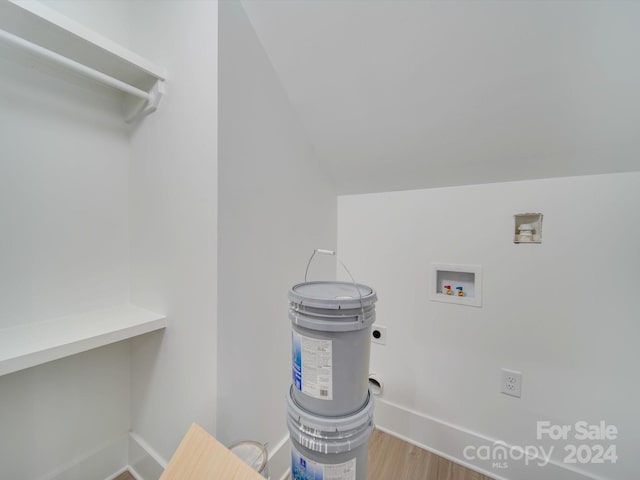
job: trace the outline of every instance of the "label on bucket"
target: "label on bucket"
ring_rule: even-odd
[[[293,383],[298,390],[311,397],[326,400],[333,400],[332,383],[332,341],[325,339],[317,339],[304,336],[292,331],[292,367]]]
[[[292,480],[356,480],[356,457],[346,462],[338,464],[323,464],[307,459],[294,448],[292,446],[292,450],[291,476]]]

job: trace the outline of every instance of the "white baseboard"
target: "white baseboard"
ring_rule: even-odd
[[[290,480],[290,468],[288,468],[284,474],[280,478],[280,480]]]
[[[124,473],[128,471],[130,469],[126,466],[124,467],[122,467],[118,470],[107,477],[106,476],[105,480],[114,480],[119,476]]]
[[[114,472],[123,471],[123,466],[126,465],[127,457],[128,434],[123,434],[121,436],[99,445],[53,470],[47,474],[39,478],[39,480],[75,480],[80,478],[85,479],[102,479],[109,480],[114,477]]]
[[[287,433],[275,446],[269,448],[269,470],[270,478],[283,480],[287,478],[291,461],[291,445],[289,439],[289,434]]]
[[[493,446],[497,440],[464,428],[382,399],[376,399],[375,418],[376,428],[395,436],[419,447],[497,480],[540,480],[541,478],[557,480],[608,480],[554,460],[542,467],[534,461],[526,465],[524,461],[509,460],[506,468],[494,468],[491,460],[468,460],[462,455],[466,446]],[[503,443],[507,449],[513,447]]]
[[[128,468],[131,474],[137,480],[158,480],[167,466],[168,462],[151,447],[147,442],[134,432],[130,432],[129,436],[128,451]]]
[[[166,461],[135,433],[126,433],[121,436],[99,445],[42,476],[37,480],[113,480],[126,471],[130,472],[137,480],[158,480],[167,465]]]

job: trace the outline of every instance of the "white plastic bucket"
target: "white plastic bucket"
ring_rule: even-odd
[[[369,437],[373,429],[373,415],[374,407],[373,396],[369,394],[363,407],[351,415],[339,417],[324,417],[315,415],[303,409],[296,402],[293,396],[294,389],[292,386],[288,400],[288,413],[287,422],[292,445],[291,480],[302,480],[328,479],[337,480],[367,480],[367,462]]]
[[[292,358],[293,396],[298,404],[306,410],[322,416],[344,416],[359,410],[367,401],[371,326],[375,320],[375,304],[377,296],[374,290],[365,285],[346,282],[326,281],[316,281],[297,284],[289,292],[290,307],[289,315],[292,325]]]
[[[265,478],[269,478],[268,471],[268,455],[266,445],[253,441],[241,441],[229,447],[229,449],[245,463]]]

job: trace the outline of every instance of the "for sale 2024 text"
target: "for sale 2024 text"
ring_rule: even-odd
[[[549,421],[537,421],[537,440],[549,439],[556,441],[563,441],[590,442],[578,444],[570,442],[563,447],[566,453],[564,463],[574,464],[579,463],[583,464],[590,463],[616,463],[617,457],[616,445],[611,442],[617,439],[618,431],[616,426],[608,424],[604,420],[595,425],[585,421],[579,421],[572,425],[553,424]],[[603,442],[602,444],[592,442]]]

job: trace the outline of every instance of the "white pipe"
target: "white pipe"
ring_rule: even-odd
[[[129,94],[146,100],[150,100],[150,94],[145,91],[128,84],[122,81],[107,75],[57,53],[30,42],[3,30],[0,30],[0,39],[12,45],[16,46],[45,59],[66,67],[80,74],[92,79]]]
[[[381,377],[374,373],[369,375],[369,388],[373,394],[377,396],[382,394],[384,389],[384,385]]]

